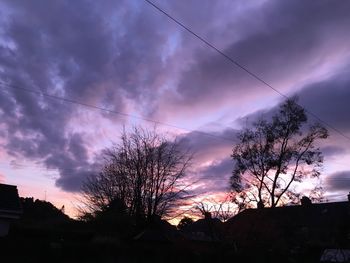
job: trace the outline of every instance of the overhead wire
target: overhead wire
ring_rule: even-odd
[[[277,89],[267,82],[260,76],[252,71],[242,64],[228,55],[222,50],[218,48],[203,37],[198,34],[199,33],[194,32],[191,28],[180,21],[150,0],[143,0],[155,9],[166,16],[172,21],[178,25],[198,39],[206,45],[215,51],[231,63],[245,72],[253,78],[260,82],[264,85],[271,89],[285,99],[290,99],[290,97],[286,95]],[[304,108],[306,112],[316,119],[320,122],[327,126],[346,139],[350,141],[350,137],[345,134],[341,131],[329,123],[323,120],[315,114],[301,105],[297,104]]]
[[[190,129],[182,127],[172,124],[152,119],[142,116],[135,115],[105,108],[91,104],[90,104],[73,99],[50,94],[37,90],[21,87],[0,81],[0,87],[6,89],[15,89],[38,95],[52,99],[62,101],[68,103],[86,107],[95,110],[103,111],[109,113],[131,118],[145,121],[164,126],[166,126],[180,130],[186,131],[191,133],[195,133],[227,141],[234,142],[234,140],[226,137],[216,135],[211,133]]]
[[[171,124],[152,119],[134,115],[114,110],[112,110],[83,102],[73,99],[59,96],[50,94],[37,90],[21,87],[4,82],[0,80],[0,88],[8,90],[13,89],[19,90],[30,93],[35,95],[42,96],[47,98],[85,107],[94,110],[102,111],[114,114],[141,120],[157,124],[174,128],[192,133],[200,134],[206,136],[213,137],[213,138],[227,141],[234,142],[234,140],[229,138],[201,131],[188,129]],[[17,169],[28,168],[44,169],[50,171],[55,171],[59,169],[47,168],[48,169],[43,168],[25,165],[18,165]],[[65,170],[76,170],[73,168],[65,168]],[[11,164],[3,163],[3,164],[12,166]]]
[[[9,89],[8,88],[20,90],[52,99],[61,101],[72,104],[83,106],[92,109],[102,111],[109,113],[141,120],[182,130],[184,131],[196,133],[227,141],[234,142],[232,139],[201,131],[189,129],[168,123],[144,117],[109,109],[91,104],[90,104],[73,99],[50,94],[42,91],[21,87],[4,82],[0,82],[0,87]],[[171,20],[191,34],[218,53],[230,62],[245,72],[249,75],[257,80],[277,93],[285,99],[289,99],[289,97],[278,90],[271,85],[259,76],[237,61],[228,55],[223,51],[195,32],[189,27],[184,24],[164,10],[151,1],[149,0],[143,0],[146,2],[169,18]],[[320,118],[315,114],[306,109],[305,111],[324,124],[345,138],[350,140],[350,137],[346,135],[338,129],[332,125],[325,121]]]
[[[114,110],[112,110],[102,107],[86,103],[73,99],[50,94],[37,90],[26,88],[20,87],[4,82],[0,82],[1,85],[5,85],[8,87],[32,93],[38,95],[57,100],[60,100],[65,102],[82,106],[97,110],[132,118],[154,123],[190,132],[198,133],[207,136],[229,141],[234,142],[232,139],[197,130],[193,130],[168,123],[148,118],[143,116],[139,116]],[[162,13],[174,22],[180,26],[193,35],[208,46],[213,49],[226,59],[257,80],[273,90],[285,99],[289,99],[289,97],[278,90],[264,80],[259,76],[251,71],[246,67],[237,61],[232,58],[221,50],[199,35],[192,30],[187,26],[178,20],[162,9],[150,0],[143,0],[152,6],[157,10]],[[334,127],[320,118],[315,114],[306,109],[307,112],[319,121],[326,125],[348,140],[350,140],[350,137],[341,132],[340,130]]]

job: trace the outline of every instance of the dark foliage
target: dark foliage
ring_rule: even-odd
[[[63,223],[69,221],[70,219],[62,210],[55,207],[52,203],[45,201],[32,198],[20,198],[21,205],[23,210],[23,213],[21,217],[21,223],[30,224],[41,224],[45,223],[49,224],[56,223]]]
[[[192,224],[194,223],[192,222],[194,222],[192,218],[188,217],[184,216],[186,217],[183,217],[180,221],[177,226],[178,229],[181,230]]]

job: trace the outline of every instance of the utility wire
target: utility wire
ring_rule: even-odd
[[[101,107],[95,105],[89,104],[83,102],[68,98],[49,94],[41,91],[17,86],[9,84],[10,83],[0,82],[0,87],[6,89],[15,89],[42,96],[52,99],[61,101],[77,105],[86,107],[91,109],[96,110],[107,112],[113,114],[119,115],[149,122],[178,129],[203,135],[227,141],[234,142],[234,140],[226,137],[220,136],[205,132],[196,130],[193,130],[182,127],[175,125],[144,117],[126,113]]]
[[[233,140],[225,137],[219,136],[205,132],[196,130],[192,130],[171,124],[148,118],[141,116],[134,115],[101,107],[68,98],[49,94],[41,91],[15,86],[4,82],[0,82],[1,87],[7,89],[11,88],[46,97],[51,99],[63,101],[64,102],[82,106],[92,109],[106,112],[122,116],[128,117],[145,121],[182,130],[196,133],[215,138],[232,142],[234,142]],[[162,13],[174,22],[218,53],[230,62],[245,72],[249,75],[265,85],[277,93],[285,99],[289,99],[289,97],[278,90],[265,81],[259,76],[251,71],[246,67],[235,60],[226,54],[224,52],[196,33],[187,26],[175,18],[152,2],[148,0],[143,0],[146,2],[157,10]],[[335,131],[342,136],[350,141],[350,137],[346,135],[342,132],[330,124],[324,121],[316,115],[305,108],[305,111],[311,115],[316,119]]]
[[[259,76],[237,61],[228,55],[223,51],[215,46],[203,37],[195,32],[189,27],[177,19],[151,1],[149,0],[143,0],[147,3],[170,19],[172,21],[184,29],[202,42],[222,56],[227,60],[245,72],[253,78],[257,80],[277,93],[282,97],[286,99],[290,99],[289,97],[268,83]],[[311,112],[304,107],[303,107],[307,113],[308,113],[320,122],[327,126],[342,136],[346,139],[350,141],[350,137],[346,135],[338,129],[332,125],[318,117],[317,115]],[[302,107],[299,103],[298,105]]]

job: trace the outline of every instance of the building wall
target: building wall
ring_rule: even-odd
[[[9,231],[9,228],[10,224],[9,220],[4,219],[0,219],[0,237],[3,237],[7,235]]]

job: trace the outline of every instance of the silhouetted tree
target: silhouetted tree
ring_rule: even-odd
[[[203,217],[204,218],[210,214],[211,217],[212,215],[211,216],[212,212],[213,206],[212,202],[209,202],[209,200],[203,200],[199,202],[196,202],[193,206],[192,213]],[[215,215],[214,216],[215,218]]]
[[[245,209],[254,207],[253,206],[253,204],[256,200],[251,198],[251,195],[244,191],[239,191],[233,190],[231,193],[231,199],[233,203],[237,206],[237,214]]]
[[[230,201],[231,195],[227,195],[225,199],[220,199],[222,200],[211,198],[213,199],[205,199],[201,201],[194,204],[192,211],[193,214],[198,214],[204,218],[208,217],[210,214],[210,217],[216,218],[223,222],[227,221],[229,219],[239,212],[240,211],[238,205],[232,204],[231,199]]]
[[[310,200],[314,203],[326,202],[329,200],[325,197],[324,192],[324,190],[322,186],[320,184],[313,189],[311,191],[309,196]]]
[[[323,162],[322,154],[315,144],[318,139],[324,139],[328,137],[328,133],[326,129],[319,124],[315,124],[308,128],[302,127],[307,121],[307,117],[304,109],[298,105],[295,98],[286,100],[281,106],[278,113],[273,116],[271,121],[267,121],[262,119],[253,124],[253,128],[248,128],[242,131],[238,136],[239,142],[233,149],[232,157],[235,163],[230,183],[233,191],[238,193],[245,192],[244,200],[256,203],[259,207],[268,206],[274,207],[279,204],[286,201],[296,193],[291,187],[293,182],[300,182],[308,176],[317,178],[320,174],[319,170]]]
[[[192,218],[186,216],[184,217],[180,220],[180,221],[177,226],[178,229],[181,230],[185,228],[185,227],[190,225],[194,222]]]
[[[52,203],[45,201],[32,198],[22,198],[21,196],[20,200],[23,211],[23,215],[21,217],[21,221],[27,223],[35,223],[40,224],[44,222],[53,222],[57,223],[64,222],[68,222],[70,219],[62,210],[55,207]]]
[[[150,131],[135,127],[130,133],[124,131],[121,137],[121,142],[106,152],[106,164],[98,176],[89,178],[84,184],[82,190],[83,196],[88,212],[93,213],[106,210],[109,205],[115,200],[124,204],[128,215],[137,218],[143,218],[150,219],[157,215],[162,216],[168,213],[183,196],[186,187],[181,179],[186,175],[186,170],[190,164],[191,154],[186,150],[176,141],[168,141],[154,130]]]
[[[233,217],[235,215],[240,211],[238,206],[234,206],[230,201],[228,198],[230,196],[227,196],[226,199],[219,201],[215,202],[213,211],[214,210],[217,218],[223,222],[225,222],[229,219]]]

